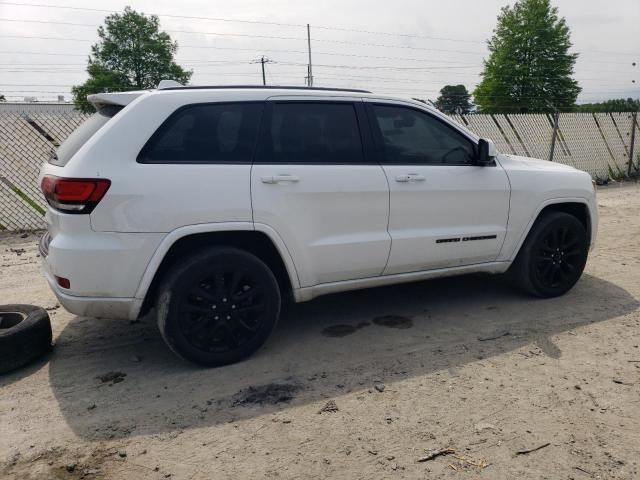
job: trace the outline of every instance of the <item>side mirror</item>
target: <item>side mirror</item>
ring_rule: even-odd
[[[489,166],[494,164],[494,159],[497,154],[497,152],[494,144],[491,140],[482,138],[478,143],[478,152],[476,160],[476,165],[481,166]]]

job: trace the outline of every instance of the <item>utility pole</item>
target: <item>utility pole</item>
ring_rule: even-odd
[[[311,53],[310,32],[310,26],[311,25],[307,24],[307,28],[308,50],[308,61],[309,59],[308,68],[308,74],[307,78],[308,84],[309,87],[313,87],[312,61]]]
[[[269,59],[267,58],[263,55],[258,59],[251,62],[252,63],[260,63],[261,65],[262,77],[263,85],[266,85],[265,66],[266,63],[274,63]]]

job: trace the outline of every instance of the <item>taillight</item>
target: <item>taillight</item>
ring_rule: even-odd
[[[48,203],[54,208],[65,213],[78,214],[86,214],[91,212],[97,205],[104,196],[111,184],[110,180],[106,179],[92,179],[64,178],[47,175],[42,178],[41,188]]]

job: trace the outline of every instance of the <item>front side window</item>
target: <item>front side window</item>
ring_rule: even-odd
[[[151,138],[140,154],[138,160],[143,163],[241,163],[250,162],[257,136],[263,104],[259,103],[238,103],[234,104],[206,104],[189,106],[179,110],[168,119]]]
[[[385,163],[398,164],[469,165],[473,163],[475,153],[472,143],[461,134],[441,121],[425,113],[406,107],[383,105],[373,105],[374,114],[382,137]]]
[[[317,163],[350,164],[363,162],[362,144],[355,109],[351,103],[314,103],[292,102],[292,103],[274,103],[270,124],[265,135],[266,138],[255,161],[273,163]]]

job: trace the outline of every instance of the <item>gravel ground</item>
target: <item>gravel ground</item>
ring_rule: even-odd
[[[514,291],[504,277],[470,276],[335,295],[286,308],[278,329],[265,348],[243,363],[219,369],[201,369],[175,358],[163,344],[152,318],[131,322],[74,317],[59,307],[38,270],[37,235],[0,234],[0,303],[33,303],[47,307],[53,319],[55,347],[49,357],[0,379],[0,477],[12,479],[77,478],[170,479],[255,478],[328,478],[631,479],[640,478],[640,313],[640,186],[632,184],[602,188],[598,195],[601,216],[600,235],[581,282],[562,299],[536,300]]]

